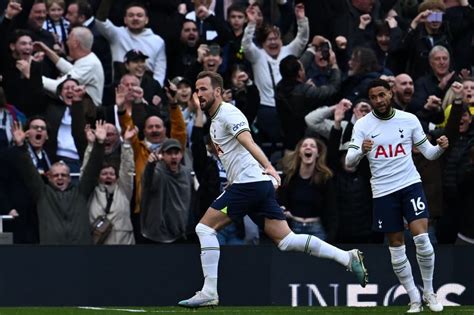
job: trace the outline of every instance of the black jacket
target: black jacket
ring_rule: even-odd
[[[87,245],[92,243],[91,230],[89,221],[88,200],[96,185],[103,161],[104,149],[103,144],[95,143],[88,163],[81,177],[77,186],[72,184],[64,191],[58,190],[49,184],[46,184],[38,173],[31,160],[28,154],[25,146],[18,148],[19,153],[17,162],[21,165],[20,170],[20,175],[27,187],[37,205],[38,216],[39,220],[40,244],[63,245]]]
[[[443,22],[442,26],[437,34],[429,35],[426,30],[424,24],[422,23],[414,30],[410,28],[407,31],[404,35],[401,44],[401,49],[404,53],[407,63],[406,70],[409,75],[415,80],[431,72],[428,58],[430,50],[435,46],[440,45],[446,47],[451,55],[452,51],[451,46],[452,36],[447,23]],[[454,65],[454,59],[451,57],[451,65]]]
[[[342,167],[345,151],[339,150],[339,145],[342,134],[342,130],[337,130],[333,127],[331,130],[328,142],[328,161],[331,168],[334,172],[335,193],[337,200],[338,212],[338,220],[340,228],[337,235],[337,242],[346,243],[367,243],[373,241],[373,235],[371,227],[372,223],[372,194],[370,182],[371,175],[367,158],[363,158],[354,172],[349,172]]]
[[[318,107],[337,93],[341,82],[340,70],[332,69],[331,76],[329,84],[321,86],[316,86],[296,81],[283,79],[277,84],[276,93],[276,107],[278,115],[280,119],[284,137],[284,145],[285,149],[294,150],[297,143],[304,135],[306,128],[306,124],[304,118],[307,114]]]

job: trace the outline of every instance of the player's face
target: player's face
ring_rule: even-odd
[[[174,173],[178,172],[179,168],[179,166],[183,157],[181,150],[177,149],[170,149],[170,150],[163,152],[162,157],[163,155],[163,160],[166,165],[170,171]]]
[[[370,89],[368,93],[369,99],[371,101],[372,105],[376,111],[383,114],[389,112],[391,108],[391,101],[392,95],[391,91],[382,86],[378,86]]]
[[[209,111],[213,106],[213,105],[217,106],[216,101],[216,96],[220,92],[220,88],[214,89],[211,84],[211,79],[207,76],[196,81],[196,92],[199,99],[201,109],[204,111]]]
[[[304,140],[301,146],[299,151],[299,155],[301,159],[301,163],[304,164],[311,164],[315,163],[318,156],[318,149],[317,144],[314,139],[309,138]]]

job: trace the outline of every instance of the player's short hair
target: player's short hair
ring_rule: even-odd
[[[378,78],[376,79],[375,79],[370,82],[369,83],[367,89],[367,93],[373,88],[382,86],[383,87],[390,91],[391,89],[390,84],[385,80]]]
[[[220,88],[222,92],[224,90],[224,86],[223,79],[221,75],[215,72],[207,71],[203,71],[199,73],[197,77],[197,80],[209,77],[211,82],[211,85],[214,89],[219,88]]]

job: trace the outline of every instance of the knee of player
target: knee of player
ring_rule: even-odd
[[[428,233],[423,233],[413,237],[414,242],[417,249],[426,250],[432,251],[432,246]]]
[[[196,226],[195,231],[198,236],[209,235],[216,235],[216,230],[204,224],[200,223],[199,222]]]
[[[293,245],[293,239],[295,235],[293,232],[291,232],[280,241],[277,246],[279,250],[284,251],[290,251],[294,250]]]

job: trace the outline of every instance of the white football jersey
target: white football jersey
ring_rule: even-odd
[[[372,149],[367,155],[369,162],[372,175],[371,184],[374,198],[385,196],[422,180],[412,160],[412,146],[419,146],[428,140],[417,117],[410,113],[394,109],[393,114],[388,118],[383,118],[377,117],[373,111],[357,121],[354,127],[351,142],[348,149],[361,151],[362,143],[364,139],[371,139],[374,143]]]
[[[250,131],[249,125],[247,119],[239,109],[228,103],[222,102],[215,114],[211,117],[210,136],[220,159],[226,171],[229,184],[253,182],[270,180],[269,176],[262,174],[263,169],[255,159],[237,139],[237,136],[244,131]]]

